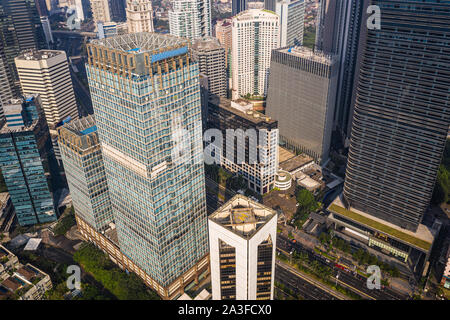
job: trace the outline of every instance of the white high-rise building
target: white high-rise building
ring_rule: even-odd
[[[74,0],[75,9],[77,14],[77,19],[81,20],[79,21],[84,21],[85,17],[84,16],[84,12],[83,7],[82,0]]]
[[[55,156],[59,163],[62,161],[59,147],[57,143],[57,135],[56,126],[64,120],[73,119],[77,119],[79,116],[66,54],[64,51],[52,50],[32,50],[23,53],[15,59],[16,68],[18,73],[21,87],[24,95],[40,94],[42,107],[49,127]]]
[[[95,22],[96,26],[98,22],[109,22],[111,21],[111,17],[109,4],[108,0],[90,0],[91,8],[94,22]]]
[[[126,12],[128,28],[128,33],[147,32],[154,32],[153,19],[153,10],[151,0],[127,0],[126,5]]]
[[[212,296],[212,300],[266,300],[273,299],[275,266],[277,223],[277,214],[274,210],[240,195],[236,195],[208,218]]]
[[[271,54],[272,49],[278,48],[280,43],[279,24],[279,18],[277,14],[268,10],[254,9],[241,12],[232,19],[232,89],[233,99],[237,99],[241,97],[249,94],[253,96],[266,96]]]
[[[78,111],[73,88],[66,54],[64,51],[52,50],[41,50],[37,51],[33,50],[24,53],[15,58],[15,62],[23,94],[28,95],[39,93],[41,98],[42,105],[49,128],[54,129],[59,122],[70,116],[73,119],[78,118]]]
[[[305,0],[284,0],[276,3],[276,12],[280,19],[280,47],[293,46],[299,46],[303,44],[304,26]]]
[[[49,44],[54,42],[54,41],[50,24],[49,19],[47,16],[41,16],[40,19],[43,29],[47,45],[49,46]]]
[[[171,9],[169,12],[169,22],[170,34],[181,37],[184,37],[193,40],[207,36],[211,36],[211,6],[209,0],[173,0]]]

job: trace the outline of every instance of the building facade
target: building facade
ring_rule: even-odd
[[[101,149],[94,117],[91,115],[70,122],[58,128],[58,143],[60,147],[62,157],[66,176],[75,212],[80,217],[97,231],[101,231],[108,227],[113,220],[111,204],[106,176]]]
[[[127,0],[126,12],[127,18],[128,30],[130,33],[143,32],[154,32],[153,19],[153,11],[152,4],[150,0]]]
[[[233,18],[232,23],[232,93],[233,99],[237,99],[243,96],[249,95],[254,96],[265,96],[267,93],[267,88],[271,55],[272,49],[279,48],[279,17],[273,12],[257,9],[253,9],[242,12]]]
[[[363,14],[366,10],[369,2],[365,1],[340,0],[336,1],[322,0],[319,12],[316,36],[315,49],[320,50],[326,53],[336,55],[340,57],[339,67],[338,94],[336,101],[336,107],[334,120],[336,129],[341,135],[346,147],[348,146],[347,142],[350,135],[352,120],[354,100],[355,102],[356,84],[355,79],[357,79],[359,74],[359,67],[361,58],[358,54],[361,45],[359,45],[361,28],[365,29],[366,27],[363,23]]]
[[[111,20],[117,22],[124,22],[127,20],[126,11],[127,3],[123,0],[109,0],[109,4],[111,17]]]
[[[204,272],[196,267],[208,255],[204,174],[201,132],[201,108],[198,64],[192,61],[187,40],[176,37],[154,33],[136,33],[93,41],[88,46],[87,73],[106,172],[118,237],[121,251],[152,279],[168,290],[173,283],[190,282]],[[167,296],[173,296],[175,292],[167,292]]]
[[[34,96],[28,96],[23,99],[14,99],[4,106],[6,121],[0,130],[0,161],[3,175],[20,225],[24,226],[55,221],[56,215],[50,182],[54,175],[51,171],[55,165],[52,156],[51,148],[52,148],[48,127],[41,109],[39,95]]]
[[[375,5],[379,5],[383,13],[380,30],[362,28],[363,36],[362,60],[358,79],[352,132],[343,194],[349,206],[394,224],[407,230],[413,231],[417,229],[430,202],[447,135],[450,118],[448,80],[450,76],[448,68],[448,55],[450,51],[450,28],[447,18],[440,14],[450,11],[450,4],[435,0],[419,4],[413,1],[395,1],[406,5],[399,6],[383,1],[371,1]],[[418,27],[422,22],[425,27]],[[410,40],[405,44],[404,38]],[[416,60],[417,56],[424,57]]]
[[[243,11],[247,10],[247,0],[232,0],[232,16],[234,16],[238,14]]]
[[[55,129],[57,124],[68,117],[74,119],[78,119],[78,111],[66,54],[64,51],[52,50],[41,50],[37,51],[33,50],[24,53],[15,58],[16,67],[17,69],[23,94],[27,95],[36,93],[40,94],[43,108],[47,122],[51,130]]]
[[[18,96],[21,94],[20,89],[19,80],[15,66],[14,58],[19,55],[21,51],[29,49],[46,49],[46,43],[45,38],[39,15],[34,0],[2,0],[0,3],[0,57],[3,57],[4,68],[8,78],[11,82],[10,86],[14,92],[14,96]]]
[[[270,73],[269,88],[266,111],[267,115],[277,120],[280,128],[280,140],[288,146],[298,151],[303,152],[314,158],[317,163],[323,163],[328,159],[330,147],[336,96],[337,71],[336,64],[336,59],[331,56],[302,47],[284,48],[273,51]]]
[[[108,0],[90,0],[91,9],[94,22],[96,24],[99,22],[110,22],[112,21],[111,16],[110,5]]]
[[[169,24],[170,34],[176,36],[190,39],[192,41],[196,39],[208,36],[211,36],[211,5],[209,0],[174,0],[171,4],[171,8],[169,12]]]
[[[284,1],[277,2],[274,10],[280,18],[280,47],[293,46],[300,46],[303,44],[304,26],[305,4],[305,0],[282,0]]]
[[[3,117],[3,109],[2,105],[7,102],[11,99],[13,98],[13,90],[12,86],[14,83],[11,73],[9,71],[7,63],[6,65],[6,61],[5,57],[0,55],[0,119],[4,118]]]
[[[215,29],[215,37],[219,40],[220,44],[224,47],[226,54],[226,60],[227,68],[231,67],[231,63],[230,59],[231,59],[232,36],[232,20],[230,19],[223,19],[225,20],[220,20],[216,22]],[[229,70],[228,73],[231,74],[231,70]]]
[[[211,215],[208,220],[209,230],[212,295],[212,300],[273,300],[275,266],[277,223],[277,213],[271,209],[238,194]]]
[[[46,16],[41,16],[40,19],[44,33],[46,42],[48,47],[50,47],[50,43],[51,45],[54,41],[50,24],[49,18]]]
[[[206,37],[193,41],[192,48],[193,59],[198,62],[200,72],[208,77],[208,89],[210,96],[214,95],[227,98],[228,82],[226,68],[226,53],[224,48],[222,47],[217,39],[212,37]]]
[[[209,100],[208,113],[208,128],[221,130],[223,137],[223,141],[222,145],[215,145],[215,149],[219,155],[218,163],[229,171],[238,174],[243,177],[249,189],[261,195],[266,193],[273,189],[275,185],[275,180],[279,162],[278,155],[278,122],[258,112],[249,109],[247,110],[242,109],[238,101],[233,101],[223,98],[215,97]]]

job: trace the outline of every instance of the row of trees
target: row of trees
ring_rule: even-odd
[[[80,264],[86,272],[88,272],[110,292],[116,297],[121,300],[158,300],[160,299],[158,295],[147,287],[138,276],[133,273],[127,274],[119,268],[100,250],[92,244],[86,244],[74,254],[74,260]]]
[[[432,198],[432,202],[434,205],[438,205],[442,203],[446,203],[449,201],[450,183],[450,140],[446,140],[446,145],[444,151],[442,162],[439,168],[436,182]]]

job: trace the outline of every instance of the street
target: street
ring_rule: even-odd
[[[343,286],[348,288],[365,299],[386,300],[405,300],[409,298],[400,294],[388,288],[377,290],[376,289],[372,290],[367,288],[367,278],[364,277],[356,273],[346,272],[336,267],[335,266],[334,262],[328,260],[314,251],[306,248],[297,242],[293,243],[283,236],[278,235],[277,240],[277,248],[288,253],[294,250],[299,253],[307,253],[309,261],[316,261],[323,265],[330,267],[333,271],[334,279],[339,272],[338,282]]]

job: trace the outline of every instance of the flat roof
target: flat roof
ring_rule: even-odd
[[[295,46],[293,47],[287,47],[279,49],[277,49],[277,51],[298,57],[306,59],[311,61],[318,62],[324,64],[331,65],[334,61],[335,60],[332,55],[324,53],[325,52],[319,51],[314,51],[311,49],[306,47],[300,46]]]
[[[209,103],[217,106],[220,108],[227,110],[232,113],[255,124],[258,124],[264,122],[270,124],[278,123],[276,122],[278,121],[268,116],[253,110],[249,110],[244,112],[232,106],[232,101],[222,97],[214,96],[209,99]],[[236,103],[243,103],[241,101]]]
[[[210,215],[209,219],[229,230],[246,239],[250,238],[277,214],[275,211],[242,195],[236,195],[212,214]]]
[[[402,228],[389,222],[363,212],[354,208],[346,209],[339,195],[329,206],[328,210],[332,212],[343,216],[368,227],[384,233],[396,239],[427,251],[429,251],[434,240],[434,236],[429,228],[423,224],[419,224],[417,231],[413,232]]]
[[[65,54],[65,51],[57,50],[31,50],[24,52],[15,58],[15,59],[22,60],[32,60],[36,61],[49,59],[62,54]]]
[[[300,154],[302,155],[295,156],[279,163],[280,168],[284,170],[284,171],[291,172],[309,163],[314,162],[313,158],[305,154]]]

